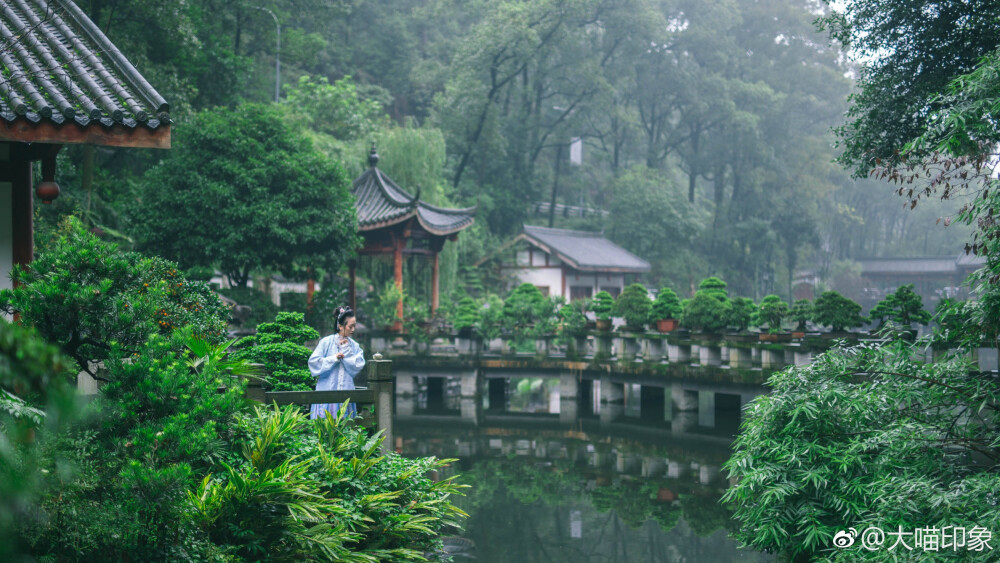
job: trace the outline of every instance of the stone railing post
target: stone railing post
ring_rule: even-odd
[[[377,428],[383,431],[382,453],[387,453],[394,450],[393,414],[392,410],[393,386],[392,360],[383,359],[381,354],[376,352],[368,363],[369,371],[367,375],[368,385],[375,395],[375,413]]]

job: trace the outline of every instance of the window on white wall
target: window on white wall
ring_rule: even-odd
[[[516,257],[516,264],[519,266],[528,266],[530,263],[530,251],[522,250],[517,252]]]

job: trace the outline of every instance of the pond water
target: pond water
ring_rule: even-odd
[[[414,377],[407,396],[400,396],[397,379],[396,449],[405,455],[459,459],[436,478],[460,474],[461,482],[470,485],[466,495],[455,502],[470,515],[461,531],[445,539],[446,547],[457,561],[470,560],[506,562],[716,562],[773,560],[762,554],[740,549],[728,535],[732,516],[717,502],[730,483],[720,467],[729,456],[739,422],[739,408],[716,407],[711,427],[703,427],[683,413],[671,413],[669,392],[651,393],[642,401],[643,386],[625,384],[623,404],[611,414],[595,393],[572,399],[572,406],[559,396],[559,379],[542,375],[507,378],[502,395],[492,389],[470,406],[457,377]],[[565,416],[569,406],[574,416]]]

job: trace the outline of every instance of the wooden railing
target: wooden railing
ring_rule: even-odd
[[[374,407],[373,427],[378,430],[382,430],[385,439],[382,443],[383,452],[391,451],[394,437],[392,417],[393,389],[392,360],[382,359],[382,354],[377,353],[367,362],[363,371],[367,376],[368,387],[344,391],[266,391],[266,381],[259,379],[249,379],[246,391],[246,398],[263,403],[283,405],[293,404],[304,405],[352,402],[359,408],[370,405]]]

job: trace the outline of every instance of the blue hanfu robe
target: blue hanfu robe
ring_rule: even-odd
[[[315,391],[329,390],[355,390],[354,378],[365,365],[363,351],[358,343],[349,337],[342,345],[340,335],[334,334],[320,340],[316,348],[308,360],[308,365],[313,376],[318,378]],[[312,404],[309,418],[315,419],[331,413],[335,416],[342,404]],[[356,416],[357,412],[355,404],[351,402],[348,407],[347,415],[351,417]],[[345,354],[342,360],[337,358],[338,353]]]

